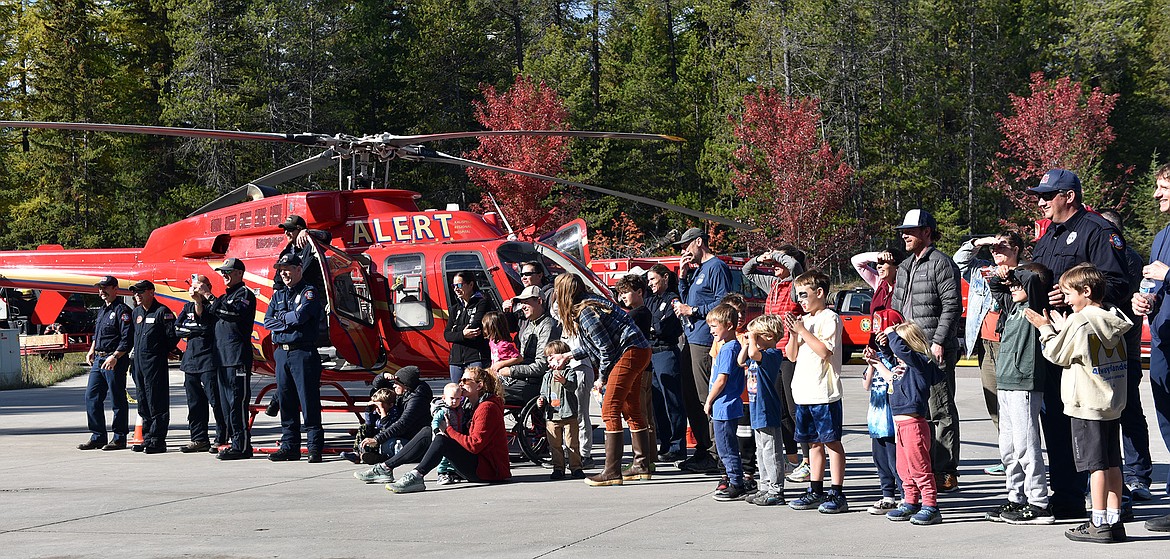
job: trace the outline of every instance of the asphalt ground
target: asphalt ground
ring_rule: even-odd
[[[1073,522],[1047,526],[1011,526],[983,521],[983,513],[1004,500],[1003,479],[983,474],[983,468],[997,462],[996,434],[984,408],[976,369],[960,368],[958,387],[962,442],[961,490],[940,496],[944,524],[920,527],[868,515],[864,509],[880,496],[864,421],[867,399],[861,385],[859,365],[846,366],[844,445],[848,454],[846,489],[852,512],[837,515],[712,500],[717,477],[682,473],[663,463],[652,481],[628,483],[622,487],[590,488],[578,480],[547,482],[548,470],[526,463],[514,464],[511,484],[437,486],[433,471],[422,494],[396,495],[353,479],[354,466],[331,455],[322,465],[299,462],[272,463],[262,458],[224,463],[205,453],[187,455],[176,450],[188,441],[180,373],[172,368],[172,418],[168,454],[75,450],[87,437],[83,398],[85,376],[49,388],[0,392],[0,557],[729,557],[733,556],[962,557],[1165,557],[1170,534],[1146,532],[1141,520],[1170,512],[1163,482],[1155,482],[1155,501],[1136,506],[1138,521],[1126,525],[1131,542],[1108,547],[1067,541],[1062,534]],[[328,442],[346,445],[354,415],[325,414]],[[1156,480],[1165,480],[1170,457],[1149,415]],[[257,445],[272,446],[279,436],[278,420],[260,415],[253,434]],[[1145,410],[1152,410],[1148,386],[1143,386]],[[788,484],[789,501],[805,486]]]

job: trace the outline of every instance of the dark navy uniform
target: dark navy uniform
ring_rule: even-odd
[[[239,283],[211,302],[210,309],[216,320],[214,327],[217,352],[220,367],[218,380],[220,401],[226,425],[217,435],[231,441],[231,449],[239,453],[250,454],[251,450],[247,421],[249,411],[248,407],[251,396],[251,377],[253,362],[253,353],[251,341],[257,302],[254,294],[244,283]]]
[[[275,350],[276,379],[282,430],[281,449],[299,454],[301,446],[301,423],[295,403],[299,402],[304,421],[307,449],[310,455],[320,454],[324,445],[324,435],[321,422],[320,382],[322,366],[315,342],[319,326],[323,320],[322,307],[315,287],[303,280],[290,288],[276,290],[265,314],[264,326],[271,332]]]
[[[1104,300],[1109,305],[1129,304],[1127,296],[1129,283],[1124,238],[1106,219],[1082,209],[1064,222],[1051,225],[1033,250],[1033,261],[1046,266],[1053,272],[1054,281],[1058,281],[1062,274],[1077,264],[1088,262],[1097,267],[1106,277],[1108,284]],[[1062,372],[1060,368],[1054,368],[1046,378],[1042,411],[1042,422],[1049,459],[1049,475],[1052,488],[1051,502],[1055,508],[1077,509],[1084,506],[1084,495],[1088,476],[1087,472],[1077,472],[1073,460],[1070,424],[1068,416],[1064,414],[1060,391]]]
[[[660,295],[652,294],[646,297],[645,304],[651,315],[650,339],[653,353],[651,358],[652,376],[652,401],[657,436],[661,451],[686,456],[686,413],[682,390],[682,378],[679,365],[680,353],[678,342],[683,332],[681,320],[674,312],[671,302],[680,298],[676,293],[666,292]]]
[[[176,319],[176,333],[179,338],[186,339],[187,343],[180,366],[184,374],[184,386],[188,408],[188,421],[191,441],[197,443],[210,443],[209,430],[209,405],[214,415],[216,426],[215,444],[224,444],[228,439],[222,408],[219,402],[218,387],[219,360],[215,343],[215,316],[210,310],[210,301],[206,301],[200,313],[196,313],[196,302],[187,302]]]
[[[134,343],[134,326],[131,309],[120,301],[115,301],[101,309],[96,319],[93,348],[95,353],[85,394],[86,400],[88,427],[91,432],[91,440],[105,444],[108,440],[105,420],[104,403],[107,391],[111,394],[113,413],[113,443],[125,446],[128,429],[128,406],[126,386],[126,374],[130,365],[129,353]],[[101,369],[103,362],[114,352],[120,355],[113,370]]]
[[[164,449],[169,425],[169,408],[170,400],[168,356],[176,346],[175,322],[176,318],[172,311],[156,299],[149,308],[139,306],[134,309],[132,314],[134,325],[134,348],[132,360],[134,379],[136,384],[139,413],[143,421],[143,449]]]

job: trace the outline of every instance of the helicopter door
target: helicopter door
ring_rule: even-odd
[[[350,364],[365,369],[378,368],[384,359],[383,346],[375,324],[374,309],[368,277],[362,265],[346,254],[331,246],[314,243],[323,263],[329,327],[329,339],[339,355]]]
[[[583,266],[588,267],[588,262],[590,258],[587,233],[587,227],[583,219],[575,219],[555,231],[540,238],[540,242],[553,246],[563,253],[573,257]]]

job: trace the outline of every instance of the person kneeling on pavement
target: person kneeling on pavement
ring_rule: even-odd
[[[430,419],[429,406],[434,394],[427,382],[421,382],[419,369],[414,366],[407,366],[400,369],[391,377],[388,373],[379,376],[374,382],[376,386],[380,383],[389,380],[391,388],[396,396],[392,410],[386,410],[386,416],[394,415],[395,419],[378,423],[379,430],[372,436],[359,441],[360,455],[355,457],[354,453],[343,453],[343,457],[352,462],[357,463],[356,457],[366,464],[377,464],[400,454],[406,449],[394,451],[420,433],[429,433],[428,424]],[[411,456],[407,453],[406,460],[418,460],[422,453]],[[377,452],[365,452],[369,449],[377,449]],[[380,478],[370,482],[382,482]],[[356,471],[355,475],[365,473]]]
[[[436,467],[443,458],[447,458],[461,477],[473,482],[495,482],[511,478],[507,437],[503,416],[503,401],[500,397],[501,387],[498,378],[489,370],[479,367],[467,367],[459,381],[470,405],[471,419],[464,432],[446,420],[441,420],[431,439],[427,433],[418,433],[395,457],[364,472],[355,473],[355,477],[368,483],[389,480],[386,489],[395,493],[419,492],[426,489],[423,479],[426,474]],[[409,462],[407,456],[415,454],[421,450],[424,454],[415,468],[394,482],[393,468]]]

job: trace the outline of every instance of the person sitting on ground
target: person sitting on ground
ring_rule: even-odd
[[[511,478],[507,436],[503,416],[503,401],[498,395],[501,391],[499,380],[490,370],[479,367],[468,367],[464,372],[460,382],[471,406],[471,419],[465,432],[448,421],[441,421],[429,441],[426,433],[421,433],[409,442],[398,455],[378,467],[385,468],[385,475],[392,478],[392,468],[410,462],[399,457],[416,454],[421,450],[424,455],[415,467],[397,480],[386,485],[387,490],[393,493],[409,493],[425,491],[424,476],[438,465],[443,458],[447,458],[461,477],[473,482],[497,482]]]
[[[466,428],[463,406],[466,400],[465,394],[460,385],[456,383],[448,383],[444,388],[442,398],[435,400],[431,406],[432,419],[431,424],[432,432],[446,422],[456,426],[461,432],[465,432]],[[436,470],[439,485],[449,485],[463,480],[448,459],[444,457],[440,462]]]
[[[363,447],[380,447],[389,441],[404,443],[411,440],[420,433],[429,433],[428,425],[430,420],[429,405],[433,398],[433,392],[428,384],[420,380],[418,367],[406,366],[398,370],[392,378],[392,385],[397,398],[395,405],[399,412],[398,418],[373,436],[360,442]],[[386,482],[386,476],[375,475],[379,465],[375,465],[373,469],[354,473],[357,478],[370,483]],[[422,454],[412,455],[408,454],[403,457],[406,461],[419,459]],[[387,457],[386,460],[400,456],[405,449],[395,452],[394,457]],[[365,479],[366,473],[374,477]]]
[[[354,444],[354,451],[341,452],[340,457],[354,464],[362,463],[373,464],[384,461],[394,454],[400,444],[399,439],[390,439],[378,446],[374,445],[364,446],[368,439],[372,438],[382,429],[387,428],[398,419],[400,410],[395,404],[397,397],[392,388],[378,388],[370,397],[371,402],[365,423],[359,428],[358,436]],[[384,375],[379,375],[378,379],[384,379]],[[390,385],[388,380],[385,385]]]
[[[569,453],[568,465],[573,479],[585,479],[581,463],[580,444],[578,433],[578,423],[579,403],[576,389],[580,379],[578,371],[570,366],[562,370],[549,370],[542,380],[541,391],[536,405],[544,410],[547,421],[546,437],[549,446],[553,468],[550,480],[565,480],[566,460],[563,446],[568,445]],[[570,347],[564,341],[554,340],[545,345],[545,356],[571,352]]]

